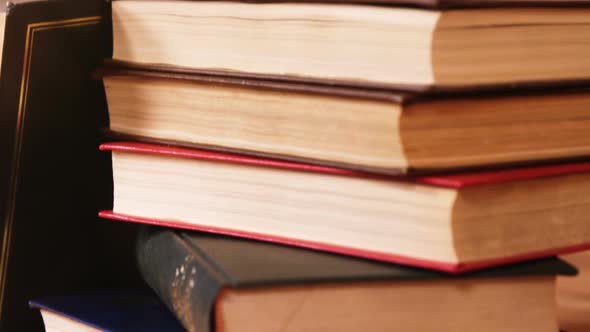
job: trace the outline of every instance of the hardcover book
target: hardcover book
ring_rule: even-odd
[[[319,166],[167,146],[122,142],[101,145],[102,150],[112,151],[114,186],[113,211],[101,211],[101,216],[113,219],[206,231],[281,243],[454,272],[459,272],[582,249],[590,247],[590,230],[587,217],[590,213],[590,163],[586,162],[400,178]]]
[[[563,262],[552,258],[487,270],[456,277],[430,271],[265,243],[233,238],[161,229],[146,229],[141,233],[137,246],[137,255],[140,269],[146,281],[174,313],[188,331],[360,331],[411,331],[422,332],[445,331],[451,332],[464,331],[541,331],[554,332],[558,330],[555,314],[555,274],[571,274],[575,271]]]
[[[26,306],[29,299],[113,284],[123,280],[132,280],[129,264],[118,263],[126,255],[113,249],[124,245],[105,245],[103,238],[124,238],[118,234],[129,233],[126,227],[118,228],[117,234],[107,233],[113,228],[103,223],[97,223],[96,212],[99,206],[111,201],[109,159],[95,150],[101,136],[97,129],[107,121],[101,84],[92,79],[90,74],[105,55],[104,4],[100,1],[21,1],[8,3],[5,18],[5,27],[0,84],[0,332],[39,331],[42,327],[42,320]]]
[[[398,4],[426,5],[428,9],[393,6],[373,6],[347,1],[335,4],[318,1],[252,3],[224,1],[150,1],[112,1],[113,58],[131,66],[244,77],[264,77],[273,79],[353,86],[421,90],[429,89],[450,90],[484,87],[511,87],[515,85],[556,85],[590,81],[590,1],[403,1]],[[460,10],[444,9],[452,6],[467,7]]]
[[[158,71],[132,70],[111,64],[97,72],[104,82],[108,104],[111,136],[119,140],[130,139],[240,153],[321,164],[388,174],[426,172],[483,166],[546,162],[590,156],[590,89],[582,87],[519,90],[454,94],[414,93],[281,82],[256,79],[243,79]]]
[[[588,308],[590,308],[590,251],[583,252],[564,256],[561,258],[578,269],[579,273],[575,276],[562,277],[558,278],[556,301],[557,299],[558,316],[561,328],[570,332],[584,332],[590,330],[590,318],[588,315]]]
[[[51,297],[29,301],[30,307],[39,310],[43,318],[46,332],[95,332],[99,331],[126,332],[181,332],[185,330],[171,313],[151,291],[143,289],[126,289],[124,290],[113,290],[90,293],[84,293],[77,295]]]

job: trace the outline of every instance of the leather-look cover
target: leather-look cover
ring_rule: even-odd
[[[254,90],[264,90],[336,96],[353,100],[363,99],[376,100],[402,105],[417,104],[434,100],[454,100],[483,99],[516,95],[521,96],[551,95],[558,96],[564,96],[570,94],[590,93],[590,85],[570,86],[566,85],[546,87],[542,86],[529,86],[516,89],[483,91],[479,89],[457,92],[431,90],[419,92],[411,92],[396,90],[384,90],[359,87],[355,88],[340,86],[282,81],[262,79],[244,78],[156,70],[138,69],[123,67],[118,62],[108,61],[106,65],[94,72],[97,79],[110,76],[128,76],[152,79],[159,79],[217,86],[235,86],[244,87]],[[307,163],[388,175],[398,175],[402,173],[421,174],[457,171],[457,167],[453,169],[410,168],[406,169],[377,167],[324,160],[274,153],[269,153],[248,149],[240,149],[223,146],[192,143],[175,140],[170,140],[127,134],[104,129],[105,136],[116,141],[137,141],[147,143],[179,146],[188,148],[209,150],[227,153],[235,153],[264,158],[278,159],[303,163]],[[547,164],[589,160],[587,156],[513,162],[486,165],[486,168],[493,168],[537,164]],[[466,166],[459,169],[464,170],[475,168]]]
[[[488,98],[509,96],[513,95],[524,96],[555,94],[590,93],[590,84],[562,84],[565,82],[551,82],[550,86],[542,85],[526,85],[517,87],[511,84],[507,89],[499,89],[487,87],[471,87],[467,90],[441,90],[431,89],[416,91],[411,91],[400,89],[380,89],[363,86],[351,87],[339,85],[325,84],[321,82],[304,82],[276,79],[267,79],[263,77],[240,77],[197,72],[175,67],[169,68],[148,67],[107,59],[102,67],[98,68],[94,73],[94,77],[98,79],[111,76],[130,76],[177,81],[193,82],[215,86],[237,86],[263,90],[270,90],[311,94],[328,95],[356,99],[380,100],[403,105],[435,99],[451,99]]]
[[[212,319],[218,294],[224,288],[237,288],[260,287],[306,283],[375,281],[422,280],[453,278],[458,277],[437,272],[391,264],[387,264],[343,256],[278,245],[240,239],[187,232],[179,232],[165,229],[145,228],[141,233],[137,243],[137,258],[141,273],[146,281],[175,314],[188,331],[212,331],[216,328]],[[508,277],[561,274],[575,274],[574,268],[555,258],[551,258],[470,273],[460,276],[473,278]]]
[[[262,74],[230,70],[218,69],[187,68],[161,64],[139,64],[118,60],[106,59],[104,62],[107,67],[126,69],[133,71],[142,71],[162,75],[187,77],[191,76],[202,77],[214,77],[232,79],[259,80],[281,84],[292,84],[347,88],[351,89],[372,90],[391,90],[402,91],[408,94],[452,94],[461,93],[465,94],[482,93],[490,93],[510,91],[564,89],[590,85],[590,79],[564,79],[557,81],[532,81],[477,85],[455,85],[451,86],[439,85],[431,85],[366,82],[361,82],[353,80],[318,78],[290,75]]]
[[[269,167],[297,171],[322,173],[340,176],[347,176],[373,178],[396,181],[410,181],[421,184],[452,188],[462,188],[472,186],[486,185],[504,182],[528,180],[538,178],[571,174],[590,172],[590,162],[582,162],[548,165],[527,166],[518,168],[496,169],[434,175],[407,177],[382,176],[359,171],[301,163],[260,158],[241,155],[170,146],[130,142],[120,142],[116,143],[107,143],[100,145],[100,150],[107,151],[119,151],[133,153],[154,154],[172,157],[196,159],[229,163],[234,163],[259,167]]]
[[[324,85],[316,83],[311,83],[305,84],[300,82],[292,81],[246,78],[242,78],[230,76],[223,76],[211,74],[185,71],[179,68],[174,68],[174,70],[164,70],[121,63],[121,62],[108,59],[104,61],[104,66],[96,70],[94,74],[97,79],[101,79],[107,76],[132,76],[161,79],[177,80],[201,83],[217,86],[230,85],[250,88],[254,89],[284,91],[291,92],[311,94],[330,95],[352,98],[373,99],[383,100],[395,103],[406,103],[418,97],[418,93],[390,90],[382,90],[363,87],[352,88],[342,86]]]
[[[91,72],[101,62],[106,51],[103,43],[105,39],[102,0],[73,0],[27,1],[19,0],[17,4],[9,3],[7,12],[0,85],[0,332],[43,331],[43,323],[38,313],[27,308],[27,301],[35,298],[116,284],[120,281],[139,282],[139,273],[132,274],[130,262],[118,262],[128,254],[119,250],[127,243],[120,240],[125,233],[129,234],[128,227],[113,227],[97,221],[96,210],[112,201],[112,177],[109,157],[95,150],[100,138],[99,128],[108,122],[102,85],[91,78]],[[105,243],[104,238],[110,238],[112,243]],[[132,259],[130,247],[127,260]]]

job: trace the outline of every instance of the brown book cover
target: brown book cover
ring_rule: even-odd
[[[92,75],[97,79],[109,76],[132,76],[159,79],[179,80],[216,85],[243,86],[254,89],[339,96],[344,97],[387,101],[402,104],[409,104],[425,100],[463,98],[480,98],[498,96],[541,95],[553,93],[565,93],[590,92],[590,81],[537,82],[533,84],[493,86],[487,85],[451,88],[431,86],[413,90],[411,85],[406,89],[380,88],[364,86],[349,86],[318,81],[308,82],[279,78],[273,79],[261,76],[243,77],[239,75],[226,75],[216,71],[208,72],[176,67],[164,67],[139,65],[111,59],[105,59],[102,66],[96,69]]]
[[[175,84],[199,85],[223,89],[247,89],[251,94],[281,93],[286,99],[300,94],[315,95],[320,98],[327,97],[345,98],[353,103],[368,101],[403,106],[403,113],[420,112],[418,108],[429,103],[448,102],[456,102],[463,107],[467,107],[462,101],[475,101],[483,103],[491,100],[513,98],[536,98],[540,96],[553,96],[556,100],[579,94],[584,95],[590,93],[590,85],[578,84],[555,84],[548,86],[534,85],[523,87],[509,87],[503,90],[487,89],[483,87],[462,91],[452,91],[430,90],[412,92],[400,90],[363,88],[359,87],[355,88],[342,86],[283,81],[277,80],[245,78],[194,73],[129,67],[117,61],[106,60],[104,65],[93,73],[97,79],[119,78],[124,79],[140,79],[145,82],[168,82]],[[192,148],[197,148],[269,158],[318,164],[390,175],[404,173],[410,174],[437,173],[476,168],[493,168],[543,163],[548,164],[567,161],[585,160],[589,157],[583,153],[558,157],[520,159],[500,162],[449,168],[437,167],[426,167],[416,168],[411,166],[407,169],[397,168],[389,168],[357,163],[348,163],[327,158],[320,159],[300,154],[274,153],[261,149],[247,149],[225,144],[207,144],[203,142],[175,139],[166,139],[158,136],[140,135],[105,128],[105,134],[113,140],[128,140],[159,144],[168,144]],[[198,113],[201,109],[195,108],[194,112]],[[448,116],[441,113],[441,117]]]

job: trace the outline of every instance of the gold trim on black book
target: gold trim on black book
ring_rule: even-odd
[[[0,263],[0,317],[4,308],[4,300],[7,270],[7,266],[10,254],[10,249],[14,216],[15,197],[18,186],[22,142],[24,129],[24,120],[26,115],[29,80],[31,69],[31,62],[36,32],[61,28],[69,28],[99,24],[102,21],[100,15],[54,21],[40,22],[28,24],[27,29],[25,42],[24,57],[19,100],[16,127],[16,134],[13,152],[12,180],[9,197],[12,201],[12,204],[8,204],[6,214],[5,222],[3,230]]]

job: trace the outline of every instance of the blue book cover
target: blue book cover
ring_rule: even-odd
[[[161,331],[174,332],[180,332],[185,330],[159,299],[150,290],[119,290],[115,291],[106,291],[70,296],[59,296],[29,301],[30,307],[49,311],[95,328],[106,331],[119,332],[136,332],[140,331],[151,332]]]

